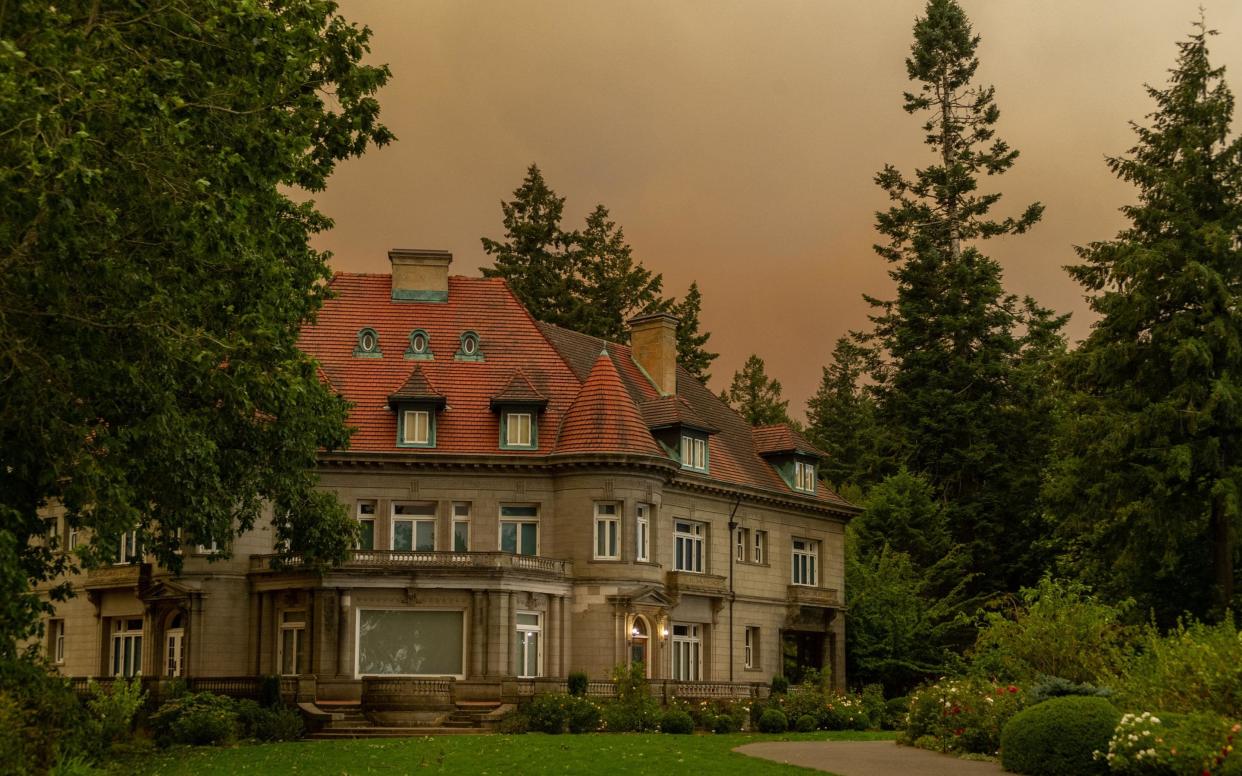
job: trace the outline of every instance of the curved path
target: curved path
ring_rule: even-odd
[[[844,776],[993,776],[1004,773],[999,764],[992,762],[967,761],[946,755],[906,746],[898,746],[892,741],[803,741],[799,742],[763,742],[743,745],[733,750],[743,754],[783,763],[816,769]]]

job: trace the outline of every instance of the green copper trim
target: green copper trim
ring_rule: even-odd
[[[397,289],[393,288],[391,294],[391,300],[396,301],[439,302],[448,302],[448,291],[442,291],[405,289]]]

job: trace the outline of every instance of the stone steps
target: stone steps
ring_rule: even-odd
[[[310,740],[331,740],[373,738],[402,738],[447,735],[474,735],[487,733],[485,729],[474,727],[384,727],[371,725],[363,727],[329,727],[307,737]]]
[[[321,709],[332,713],[332,721],[320,730],[307,737],[311,740],[329,740],[371,738],[398,738],[443,735],[479,734],[488,732],[483,722],[485,716],[501,706],[495,702],[462,702],[439,726],[419,727],[401,727],[376,725],[370,722],[363,713],[360,704],[335,702],[322,704]]]

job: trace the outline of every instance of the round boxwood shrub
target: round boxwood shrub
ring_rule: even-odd
[[[780,694],[788,692],[789,688],[789,681],[783,676],[777,675],[773,677],[771,684],[771,694]]]
[[[667,712],[663,717],[661,723],[661,732],[668,734],[691,734],[694,730],[694,722],[690,715],[684,711],[676,709]]]
[[[815,716],[808,714],[803,714],[797,718],[795,724],[795,729],[799,732],[811,732],[816,730],[818,725],[818,721]]]
[[[1093,751],[1105,751],[1122,714],[1108,701],[1101,697],[1067,696],[1048,700],[1017,713],[1005,724],[1001,734],[1001,760],[1005,770],[1029,776],[1077,776],[1081,774],[1105,774],[1109,772],[1106,761],[1093,759]]]
[[[778,709],[774,708],[765,709],[759,719],[758,726],[760,732],[767,733],[782,733],[786,731],[788,727],[788,721],[786,715]]]
[[[715,717],[711,730],[718,734],[725,734],[740,732],[742,720],[741,717],[735,714],[721,714]]]

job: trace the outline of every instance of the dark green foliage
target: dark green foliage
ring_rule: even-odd
[[[528,715],[520,711],[514,711],[501,719],[496,728],[496,732],[507,735],[526,734],[530,729],[530,721]]]
[[[281,694],[280,677],[275,675],[266,675],[260,678],[258,693],[258,703],[265,707],[274,707],[282,705],[283,702]]]
[[[0,54],[0,270],[0,375],[0,603],[0,653],[13,654],[15,641],[29,635],[40,605],[28,592],[30,583],[51,579],[79,561],[88,566],[113,558],[121,532],[137,527],[141,545],[176,573],[183,542],[227,545],[272,506],[276,540],[313,563],[334,562],[353,544],[353,524],[333,494],[316,489],[317,453],[347,444],[346,404],[317,378],[314,363],[295,343],[328,294],[328,256],[312,247],[309,239],[332,223],[292,189],[322,191],[337,162],[391,140],[373,94],[388,80],[387,68],[359,64],[368,51],[369,31],[352,25],[323,0],[270,3],[218,0],[195,3],[99,3],[70,1],[5,5]],[[53,501],[65,507],[67,522],[93,538],[77,557],[45,544],[40,508]]]
[[[567,678],[567,689],[569,694],[575,696],[585,696],[588,686],[589,680],[586,672],[570,672]]]
[[[711,335],[707,332],[700,332],[701,294],[696,282],[692,282],[685,297],[671,305],[669,311],[678,318],[677,337],[678,363],[685,368],[702,383],[707,384],[711,376],[709,371],[711,364],[720,354],[709,352],[705,346]]]
[[[757,727],[760,732],[767,733],[781,733],[786,732],[788,725],[788,721],[786,715],[778,709],[774,708],[767,708],[762,713],[759,718]]]
[[[770,687],[771,694],[780,694],[788,692],[789,688],[789,682],[787,678],[780,675],[772,676]]]
[[[1125,157],[1108,159],[1115,176],[1136,186],[1138,203],[1121,208],[1130,223],[1113,240],[1092,243],[1077,250],[1083,262],[1068,271],[1091,295],[1088,302],[1099,317],[1088,337],[1067,361],[1064,374],[1074,393],[1045,494],[1055,513],[1068,563],[1084,578],[1114,596],[1134,596],[1143,611],[1154,608],[1158,623],[1167,628],[1183,613],[1220,616],[1234,600],[1238,533],[1242,528],[1239,487],[1242,477],[1242,334],[1238,316],[1242,276],[1242,140],[1231,133],[1234,99],[1223,78],[1223,68],[1212,68],[1207,52],[1208,33],[1200,23],[1196,32],[1179,45],[1177,64],[1165,89],[1147,88],[1156,105],[1148,126],[1133,125],[1139,140]]]
[[[241,737],[263,741],[278,741],[295,740],[301,737],[304,732],[304,724],[301,716],[296,710],[281,706],[262,706],[251,700],[238,700],[235,705]]]
[[[105,752],[114,743],[124,741],[132,735],[136,716],[147,700],[147,694],[142,688],[141,676],[128,679],[118,678],[107,686],[91,683],[90,688],[91,696],[85,703],[90,716],[87,726],[90,735],[97,739],[100,749]]]
[[[580,300],[570,328],[612,341],[623,342],[628,339],[627,322],[633,315],[662,311],[671,305],[661,297],[663,279],[632,259],[630,246],[625,242],[622,228],[610,220],[607,208],[601,204],[587,217],[585,230],[573,236],[573,263],[581,277]]]
[[[1016,714],[1004,725],[1001,735],[1001,759],[1005,770],[1029,776],[1083,776],[1109,773],[1107,761],[1093,757],[1095,751],[1105,751],[1122,714],[1104,698],[1071,696],[1049,700],[1030,707]]]
[[[742,717],[739,712],[738,714],[720,714],[714,717],[710,729],[717,734],[728,734],[738,732],[742,726]]]
[[[975,84],[977,38],[956,0],[929,0],[925,17],[917,20],[907,71],[918,91],[904,95],[907,112],[928,114],[921,130],[936,159],[909,178],[890,165],[875,177],[890,199],[890,208],[877,214],[877,228],[888,240],[875,249],[892,267],[897,297],[889,302],[872,299],[874,330],[862,338],[875,351],[874,388],[876,415],[889,456],[929,481],[936,500],[944,504],[953,541],[966,547],[970,568],[976,572],[968,592],[985,595],[1034,581],[1044,567],[1036,543],[1043,533],[1036,501],[1040,471],[1050,443],[1049,386],[1043,362],[1062,346],[1060,330],[1065,322],[1028,300],[1021,302],[1003,290],[1000,265],[979,251],[979,244],[992,237],[1022,233],[1039,220],[1043,207],[1033,203],[1017,218],[994,219],[989,214],[1002,195],[978,191],[979,179],[1004,174],[1019,154],[993,135],[999,115],[992,87]]]
[[[819,722],[816,716],[811,714],[803,714],[796,718],[795,726],[795,730],[799,732],[810,732],[815,731],[818,727]]]
[[[884,728],[885,716],[885,699],[882,685],[873,683],[864,686],[860,697],[867,722],[867,727],[879,729]]]
[[[568,732],[574,734],[594,732],[599,729],[601,722],[601,715],[600,708],[593,702],[584,697],[576,696],[569,696],[568,713],[566,721]]]
[[[820,476],[836,486],[868,484],[877,481],[885,465],[881,457],[882,444],[876,419],[874,399],[862,383],[863,377],[875,370],[874,352],[843,336],[835,344],[831,365],[824,367],[819,388],[807,403],[807,437],[830,457],[820,463]]]
[[[567,727],[569,712],[569,699],[575,696],[564,695],[557,693],[547,693],[536,696],[524,709],[531,730],[552,734],[564,733]]]
[[[148,719],[148,724],[157,743],[162,747],[176,743],[200,745],[228,743],[235,739],[241,730],[236,701],[228,697],[203,692],[190,693],[164,703]]]
[[[735,373],[730,387],[726,393],[722,394],[722,398],[741,414],[744,419],[753,426],[790,422],[787,412],[788,401],[781,398],[782,388],[780,382],[767,376],[764,360],[753,353],[747,360],[742,369]]]
[[[1059,677],[1047,677],[1031,686],[1028,695],[1028,701],[1032,706],[1053,698],[1073,696],[1109,698],[1113,693],[1110,689],[1089,684],[1073,682]]]
[[[616,687],[616,699],[604,707],[603,714],[604,728],[611,732],[641,732],[658,730],[663,715],[659,703],[651,697],[643,665],[639,663],[614,665],[611,677]]]
[[[80,754],[98,755],[98,737],[90,736],[86,715],[65,680],[41,661],[27,655],[15,658],[0,658],[0,755],[3,768],[18,774],[42,774],[60,760]]]
[[[668,734],[692,734],[694,731],[694,723],[692,718],[687,712],[677,709],[673,709],[666,712],[663,716],[660,726],[661,732]]]
[[[910,700],[908,696],[900,696],[886,701],[881,725],[882,729],[891,730],[901,729],[905,727],[906,717],[910,709]]]
[[[1117,677],[1110,681],[1118,704],[1127,709],[1154,709],[1185,713],[1207,711],[1237,720],[1242,719],[1242,636],[1232,622],[1227,618],[1216,625],[1199,624],[1179,625],[1165,635],[1150,627],[1139,642],[1135,655],[1127,661]]]

